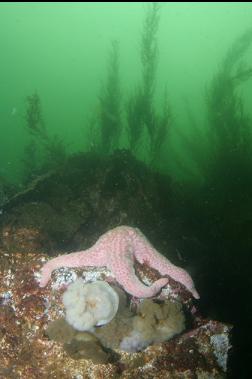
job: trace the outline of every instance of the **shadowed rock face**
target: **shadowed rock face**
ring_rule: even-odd
[[[193,301],[183,287],[178,288],[177,284],[171,281],[168,289],[162,291],[155,300],[159,303],[165,300],[176,300],[182,303],[188,321],[186,330],[178,336],[168,341],[148,346],[145,350],[137,353],[128,353],[117,350],[108,352],[95,337],[87,340],[82,336],[77,337],[73,343],[66,348],[61,340],[55,341],[48,338],[46,331],[50,322],[62,318],[64,308],[62,302],[62,295],[67,285],[77,277],[82,275],[85,281],[96,280],[108,280],[113,286],[113,279],[108,271],[104,269],[59,269],[53,273],[51,283],[44,289],[40,288],[37,280],[39,270],[47,257],[41,254],[31,253],[12,253],[2,250],[1,255],[0,301],[1,299],[0,328],[2,349],[0,357],[0,374],[4,377],[27,378],[31,379],[39,378],[59,377],[64,379],[77,377],[81,375],[86,378],[104,379],[117,378],[152,378],[158,379],[171,377],[176,378],[226,378],[228,352],[230,347],[229,340],[230,326],[216,321],[202,319],[193,305]],[[150,283],[158,277],[157,273],[142,266],[135,269],[141,280]],[[129,304],[132,312],[138,305],[135,299],[127,295],[127,301],[123,304]],[[96,348],[99,353],[99,359],[92,361],[92,355]]]
[[[13,196],[1,207],[0,230],[3,245],[6,249],[24,251],[35,249],[53,255],[57,255],[57,251],[81,250],[93,244],[102,233],[119,225],[128,225],[137,226],[152,239],[163,242],[164,237],[171,228],[169,220],[164,220],[162,213],[165,207],[171,212],[170,182],[168,178],[153,172],[146,165],[136,160],[127,150],[115,151],[111,157],[103,157],[88,153],[81,153],[71,157],[57,169],[37,178],[24,189]],[[29,235],[26,231],[36,234],[36,239],[29,240]],[[22,247],[20,243],[22,239]]]

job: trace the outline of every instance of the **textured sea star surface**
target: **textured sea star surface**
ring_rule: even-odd
[[[167,276],[184,285],[192,294],[195,298],[199,298],[192,279],[188,273],[183,269],[173,264],[153,247],[139,229],[126,226],[119,226],[103,234],[92,247],[86,250],[63,255],[49,260],[42,268],[42,274],[40,282],[41,287],[46,286],[51,276],[52,271],[61,267],[77,267],[92,266],[99,267],[106,266],[114,275],[118,283],[122,285],[125,291],[136,297],[143,298],[155,296],[168,282]],[[146,264],[151,267],[157,270],[163,276],[167,278],[162,278],[154,282],[151,286],[147,286],[142,283],[135,274],[134,265],[135,259],[142,264]]]

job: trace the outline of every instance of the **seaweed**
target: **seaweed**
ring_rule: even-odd
[[[251,164],[252,139],[251,130],[252,123],[244,109],[244,103],[241,91],[241,85],[247,81],[252,77],[252,67],[247,67],[243,60],[246,52],[252,43],[252,28],[242,34],[232,45],[228,50],[221,63],[216,73],[207,87],[205,99],[206,103],[206,112],[204,124],[204,129],[198,125],[187,101],[185,107],[187,114],[187,126],[190,127],[190,135],[183,130],[175,129],[184,153],[191,159],[191,164],[187,166],[183,165],[182,158],[174,157],[180,165],[185,176],[192,176],[196,182],[200,180],[203,185],[209,188],[218,181],[218,186],[229,187],[237,178],[242,176],[245,170],[248,174],[248,168]],[[193,173],[193,166],[197,168]]]
[[[211,132],[215,138],[217,150],[218,160],[223,159],[223,153],[228,160],[231,156],[238,154],[242,156],[251,149],[250,122],[249,118],[245,115],[242,97],[238,92],[238,87],[243,83],[252,77],[252,67],[246,67],[241,60],[248,49],[252,42],[252,29],[249,30],[236,40],[228,51],[217,73],[213,78],[207,92],[207,97],[208,119]]]
[[[164,96],[164,104],[161,116],[158,113],[155,104],[156,78],[158,59],[158,42],[157,35],[159,27],[161,5],[156,2],[151,2],[148,6],[144,21],[140,47],[141,73],[142,77],[140,83],[136,85],[135,89],[129,97],[126,104],[126,114],[129,142],[131,151],[135,152],[139,150],[140,141],[143,141],[146,134],[148,138],[149,160],[151,164],[157,161],[162,147],[164,145],[171,122],[171,114],[168,102],[167,90],[165,90]]]
[[[33,180],[40,172],[40,165],[42,145],[48,140],[48,137],[43,118],[42,113],[41,101],[39,96],[36,91],[31,95],[27,96],[26,101],[25,125],[30,137],[29,141],[25,148],[24,153],[23,161],[24,165],[24,184],[25,184]]]
[[[106,84],[102,86],[101,94],[99,98],[100,108],[99,115],[99,119],[101,131],[101,140],[100,145],[102,153],[108,153],[112,151],[117,147],[120,135],[122,129],[121,114],[121,92],[120,88],[119,67],[119,46],[118,42],[114,40],[111,44],[111,48],[109,54],[107,75]]]
[[[36,92],[31,95],[27,97],[27,105],[25,118],[26,122],[26,126],[29,132],[30,133],[38,138],[38,137],[43,140],[47,140],[48,138],[47,132],[45,126],[42,115],[41,102],[39,95]]]
[[[31,137],[25,148],[23,160],[24,166],[24,185],[31,181],[36,177],[45,173],[52,169],[55,169],[58,165],[62,165],[66,159],[67,156],[66,147],[62,139],[58,135],[49,136],[44,121],[42,110],[41,101],[38,93],[35,92],[26,98],[27,101],[25,118],[26,122],[26,128]]]

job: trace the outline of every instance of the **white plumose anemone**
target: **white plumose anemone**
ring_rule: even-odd
[[[94,326],[104,325],[111,321],[117,312],[119,303],[119,297],[116,291],[105,281],[98,281],[90,283],[86,283],[80,278],[76,280],[76,281],[69,285],[63,296],[63,302],[66,312],[66,321],[74,328],[79,331],[89,331],[93,330]]]

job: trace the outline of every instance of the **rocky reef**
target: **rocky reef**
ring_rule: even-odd
[[[97,378],[183,378],[225,378],[226,374],[228,354],[230,347],[229,337],[231,326],[217,321],[202,319],[188,291],[173,281],[154,298],[143,300],[134,298],[124,292],[117,284],[109,271],[104,268],[67,269],[63,268],[54,271],[50,284],[45,288],[40,288],[38,284],[40,268],[48,257],[44,254],[11,252],[2,250],[0,288],[1,311],[0,316],[1,349],[0,358],[0,377],[7,378]],[[65,321],[65,312],[62,296],[69,284],[75,281],[80,276],[84,282],[107,281],[117,292],[120,300],[117,313],[113,320],[105,325],[97,326],[93,332],[81,332],[74,329]],[[158,273],[144,265],[137,264],[135,268],[138,276],[146,284],[150,284],[159,277]],[[142,334],[142,340],[138,339]]]

